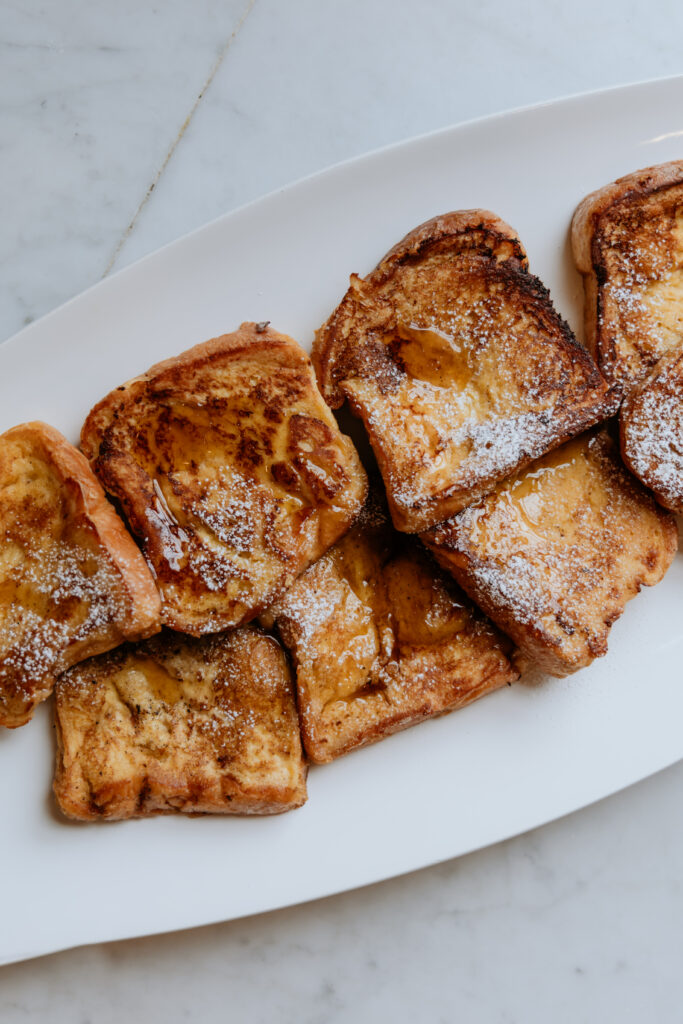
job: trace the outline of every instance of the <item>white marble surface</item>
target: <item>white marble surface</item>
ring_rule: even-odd
[[[504,3],[349,1],[206,0],[105,4],[99,0],[63,0],[58,4],[1,0],[0,5],[0,165],[3,229],[0,245],[0,337],[5,337],[111,271],[230,208],[335,161],[397,139],[478,115],[574,92],[683,71],[680,53],[683,7],[671,0],[647,7],[634,2]],[[368,889],[252,919],[171,935],[81,949],[0,969],[1,1021],[230,1020],[320,1022],[407,1020],[494,1022],[679,1021],[683,830],[679,808],[683,769],[680,765],[593,807],[497,847]],[[89,891],[73,898],[97,900]]]

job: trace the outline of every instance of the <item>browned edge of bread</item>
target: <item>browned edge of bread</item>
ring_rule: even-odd
[[[683,179],[683,159],[647,167],[625,175],[587,195],[578,205],[573,215],[570,231],[571,244],[576,267],[583,277],[584,287],[584,327],[586,344],[600,366],[611,356],[604,349],[604,343],[600,333],[601,307],[600,287],[606,277],[604,262],[595,238],[601,219],[614,204],[624,199],[638,199],[680,183]],[[618,407],[619,390],[617,386],[615,400]]]
[[[663,355],[652,370],[626,397],[621,407],[619,420],[621,451],[624,461],[633,474],[654,493],[655,498],[665,508],[679,514],[683,514],[683,341],[681,347]]]
[[[106,395],[92,407],[82,427],[80,439],[81,449],[90,462],[98,456],[98,437],[102,418],[106,422],[119,404],[123,404],[125,393],[135,384],[141,381],[151,380],[167,370],[193,367],[202,362],[210,362],[213,358],[228,355],[236,357],[247,350],[251,356],[261,352],[270,353],[277,349],[287,356],[287,364],[292,366],[307,365],[309,358],[294,340],[271,329],[266,322],[260,323],[244,322],[233,332],[218,336],[197,344],[177,355],[160,361],[144,372],[130,379]]]
[[[88,657],[110,650],[125,640],[139,640],[150,636],[160,630],[160,600],[152,576],[142,555],[113,508],[83,455],[54,427],[39,421],[33,421],[10,428],[1,437],[10,441],[26,441],[36,446],[45,462],[53,466],[61,481],[62,486],[94,530],[97,541],[105,551],[120,576],[128,607],[127,614],[109,623],[106,633],[100,632],[99,636],[87,635],[78,641],[72,641],[59,657],[60,671]],[[4,719],[2,724],[10,728],[20,727],[29,720],[33,712],[32,706],[26,714],[15,719]],[[50,677],[36,695],[41,700],[50,693],[52,681]]]
[[[73,820],[106,822],[171,813],[251,815],[278,814],[302,806],[307,800],[306,780],[308,768],[304,761],[290,667],[280,643],[253,625],[196,639],[166,630],[148,642],[125,645],[105,655],[82,662],[60,677],[55,688],[55,723],[57,746],[53,789],[60,811]]]
[[[525,271],[529,268],[526,252],[514,229],[491,211],[479,209],[453,211],[431,218],[410,231],[384,255],[375,268],[363,281],[369,285],[378,285],[388,280],[402,263],[416,262],[453,248],[458,250],[475,249],[494,255],[498,261],[509,259],[516,260]],[[316,333],[311,355],[322,394],[330,407],[336,409],[343,405],[345,397],[338,384],[343,367],[339,365],[344,355],[338,334],[338,324],[343,315],[344,299]],[[361,280],[357,274],[352,274],[345,298],[352,296]]]
[[[450,572],[466,593],[515,643],[530,661],[553,676],[563,677],[589,665],[594,659],[606,655],[609,630],[643,586],[655,586],[667,572],[679,547],[676,520],[659,506],[622,464],[617,445],[608,429],[593,430],[549,454],[503,484],[477,504],[423,535],[422,539],[444,569]],[[546,517],[542,521],[562,537],[562,545],[585,545],[585,560],[577,565],[576,553],[557,564],[557,554],[551,551],[538,558],[531,543],[529,559],[525,554],[527,529],[533,534],[533,513],[517,507],[511,495],[517,486],[532,493],[535,483],[543,489],[547,466],[569,457],[568,465],[575,463],[576,455],[584,448],[605,483],[608,503],[613,493],[617,500],[616,510],[623,518],[622,534],[615,536],[603,526],[596,540],[588,519],[572,543],[566,539],[582,506],[590,516],[594,500],[600,509],[601,494],[582,493],[557,513],[557,522]],[[485,516],[498,506],[513,540],[514,558],[502,559],[504,545],[497,551],[486,547]],[[607,580],[601,575],[604,603],[590,610],[590,602],[581,598],[581,616],[570,603],[565,609],[561,597],[596,589],[589,582],[597,567],[612,574]],[[533,567],[543,562],[549,578],[539,581]],[[585,580],[565,577],[570,565]],[[638,564],[632,568],[619,563],[631,557]],[[505,540],[502,533],[496,534],[496,545]]]
[[[349,290],[333,313],[317,332],[312,355],[322,393],[333,408],[341,406],[347,397],[353,414],[362,418],[381,472],[387,486],[387,496],[394,525],[403,532],[416,533],[431,528],[491,491],[507,472],[518,471],[546,452],[612,415],[617,410],[613,396],[590,353],[576,339],[568,324],[554,307],[548,289],[529,271],[526,252],[514,229],[489,210],[475,209],[451,212],[431,219],[413,230],[387,253],[375,268],[364,280],[352,274]],[[544,328],[572,365],[572,380],[558,400],[553,418],[539,409],[536,417],[545,441],[536,440],[535,449],[530,434],[526,452],[522,450],[515,466],[506,471],[480,472],[478,479],[456,479],[450,487],[399,503],[389,482],[394,475],[393,454],[376,434],[371,417],[365,416],[352,395],[345,392],[343,380],[353,365],[353,344],[347,339],[353,335],[356,315],[362,319],[364,306],[373,288],[387,283],[402,265],[457,255],[471,250],[499,264],[503,285],[533,302],[532,318],[543,322]],[[378,391],[384,391],[384,382],[378,378]],[[551,385],[543,382],[548,392]]]
[[[107,436],[109,427],[127,406],[129,397],[138,385],[178,376],[186,367],[191,374],[248,355],[250,362],[263,364],[269,374],[277,375],[279,370],[296,370],[305,381],[320,429],[333,437],[329,444],[335,451],[335,467],[346,481],[344,486],[332,479],[332,485],[337,487],[336,502],[331,501],[328,480],[316,481],[319,487],[312,507],[318,514],[315,544],[310,531],[296,555],[282,555],[282,579],[278,588],[273,585],[259,601],[247,601],[246,611],[239,615],[232,608],[220,614],[216,611],[185,614],[164,598],[164,577],[157,572],[157,582],[162,595],[162,621],[168,626],[196,636],[242,625],[254,618],[295,576],[291,563],[297,558],[309,564],[311,547],[329,547],[349,524],[343,518],[353,519],[351,505],[359,512],[367,491],[366,475],[351,439],[342,433],[319,391],[309,356],[294,339],[271,328],[268,322],[257,323],[245,322],[235,331],[198,344],[178,355],[162,361],[112,391],[93,407],[81,430],[81,446],[103,484],[119,501],[133,532],[139,537],[149,563],[158,571],[165,547],[165,523],[150,522],[148,507],[160,505],[165,513],[164,496],[153,488],[149,477],[124,448],[117,449]],[[326,443],[313,436],[305,449],[313,462],[324,455]],[[189,585],[190,570],[180,568],[176,577],[178,589]],[[276,410],[264,409],[263,415],[277,423]],[[257,461],[248,448],[244,456],[244,464]]]

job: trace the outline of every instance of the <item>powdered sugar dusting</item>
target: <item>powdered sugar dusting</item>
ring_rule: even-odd
[[[662,360],[653,376],[647,380],[622,409],[622,424],[625,456],[634,473],[648,486],[660,495],[667,507],[683,513],[683,349],[680,354]]]
[[[607,433],[572,440],[477,503],[424,537],[442,563],[451,569],[467,591],[532,658],[556,674],[574,671],[605,651],[609,627],[641,586],[658,582],[673,556],[673,526],[649,498],[633,486]]]
[[[31,702],[34,693],[47,685],[53,676],[64,667],[66,652],[70,646],[111,628],[111,623],[125,619],[126,610],[119,573],[103,553],[62,543],[45,543],[36,550],[24,552],[24,559],[0,579],[0,593],[7,597],[0,608],[0,690]]]
[[[650,195],[626,196],[607,213],[605,223],[598,233],[596,242],[604,270],[598,313],[599,350],[602,368],[610,380],[616,381],[626,393],[651,370],[662,355],[679,345],[683,339],[683,183]]]
[[[415,541],[393,531],[380,504],[372,498],[352,530],[294,583],[270,611],[294,660],[304,736],[310,757],[323,760],[463,703],[516,677],[504,652],[506,643],[472,610],[460,592],[443,575]]]
[[[604,418],[608,413],[605,384],[552,306],[546,291],[531,275],[495,267],[495,261],[469,257],[445,266],[403,269],[399,284],[368,300],[391,309],[390,323],[382,322],[382,333],[367,326],[364,305],[348,341],[350,367],[341,385],[355,412],[364,419],[394,506],[405,516],[401,529],[425,529],[521,465],[551,449],[566,438]]]
[[[295,703],[284,654],[276,641],[252,626],[198,640],[165,632],[145,643],[130,645],[70,670],[57,682],[56,707],[61,733],[70,740],[62,745],[55,787],[57,796],[77,818],[126,818],[172,810],[245,813],[274,812],[297,806],[306,799],[305,776]]]

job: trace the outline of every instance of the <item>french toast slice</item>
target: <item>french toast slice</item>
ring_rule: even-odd
[[[683,344],[662,357],[648,376],[635,386],[623,403],[620,412],[620,430],[622,455],[628,467],[655,495],[660,504],[676,513],[683,513]]]
[[[160,629],[160,602],[154,583],[142,556],[104,495],[85,458],[56,430],[44,423],[32,422],[12,428],[0,436],[0,725],[13,728],[26,724],[37,705],[51,694],[56,675],[80,660],[113,648],[123,640],[145,638]]]
[[[607,416],[612,408],[608,388],[592,359],[554,309],[545,286],[529,272],[525,250],[512,228],[487,210],[465,210],[439,216],[412,231],[388,253],[365,279],[352,275],[348,292],[317,335],[312,355],[322,393],[334,409],[348,399],[352,412],[363,420],[382,474],[394,524],[400,531],[420,532],[444,520],[492,489],[498,481]]]
[[[585,299],[584,313],[586,340],[608,382],[623,396],[647,374],[664,353],[683,344],[683,159],[633,172],[588,195],[577,207],[572,221],[571,238],[575,262],[584,279]]]
[[[523,653],[552,675],[568,675],[606,653],[609,629],[641,587],[659,583],[672,562],[677,546],[676,520],[659,506],[623,466],[615,443],[605,429],[573,439],[501,485],[488,496],[422,537],[443,567],[449,570],[472,599],[513,639]]]
[[[416,538],[396,533],[381,502],[372,494],[358,521],[342,539],[300,577],[267,613],[268,622],[275,622],[293,660],[304,746],[311,762],[323,763],[425,719],[454,709],[519,678],[513,645],[485,619],[424,550]]]
[[[89,414],[82,430],[81,445],[105,488],[118,499],[154,573],[162,600],[162,617],[164,624],[195,636],[236,626],[251,620],[347,529],[363,505],[367,487],[366,476],[351,440],[340,433],[335,420],[319,394],[309,358],[295,341],[263,324],[245,323],[234,333],[210,340],[158,365],[110,393]]]
[[[82,820],[119,820],[173,812],[247,814],[274,814],[302,805],[306,799],[306,775],[293,690],[286,657],[277,641],[252,625],[234,631],[196,639],[165,631],[150,641],[125,647],[82,663],[59,678],[55,691],[55,716],[58,746],[54,790],[60,808],[69,817]]]

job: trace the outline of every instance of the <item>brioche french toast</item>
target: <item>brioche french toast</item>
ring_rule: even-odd
[[[622,405],[620,412],[620,428],[622,455],[628,467],[655,495],[660,504],[674,512],[683,513],[683,344],[662,356],[654,368],[630,393]]]
[[[660,507],[622,465],[617,446],[606,429],[575,438],[497,487],[494,492],[422,537],[430,550],[479,606],[513,639],[523,653],[552,675],[563,676],[578,670],[606,653],[609,630],[628,602],[642,587],[657,584],[670,566],[677,548],[677,528],[674,518]]]
[[[82,430],[81,445],[106,489],[118,499],[154,573],[162,600],[162,619],[166,625],[197,636],[250,621],[346,530],[363,505],[367,487],[366,475],[351,441],[342,434],[318,391],[309,358],[294,341],[262,324],[244,323],[235,333],[216,338],[155,366],[146,373],[111,392],[90,413]]]
[[[447,574],[443,574],[416,539],[394,531],[384,507],[372,493],[358,521],[342,539],[302,575],[266,614],[269,622],[275,622],[293,659],[303,740],[309,759],[320,764],[430,717],[450,711],[520,677],[513,645],[473,608]]]
[[[80,820],[114,820],[175,812],[198,813],[272,814],[298,807],[306,801],[306,776],[293,691],[286,658],[278,642],[252,625],[234,631],[196,639],[165,631],[149,642],[125,646],[107,655],[85,661],[59,678],[55,691],[55,710],[58,746],[54,791],[64,814]]]
[[[140,553],[121,523],[83,456],[56,429],[37,421],[13,428],[0,436],[0,725],[13,728],[26,724],[37,705],[51,694],[55,677],[77,661],[113,648],[123,640],[147,637],[160,629],[160,603],[152,577]]]
[[[627,175],[587,196],[578,206],[572,221],[571,238],[575,262],[584,279],[586,340],[608,381],[623,396],[647,374],[664,353],[683,344],[683,164],[682,160],[643,169]]]
[[[489,491],[500,480],[608,415],[612,407],[608,389],[594,362],[553,307],[543,283],[529,273],[526,252],[512,228],[488,211],[471,210],[448,213],[419,226],[394,247],[365,279],[352,275],[346,296],[317,334],[312,356],[323,396],[334,409],[348,399],[352,412],[363,420],[384,480],[394,525],[404,532],[418,532],[438,524]]]

